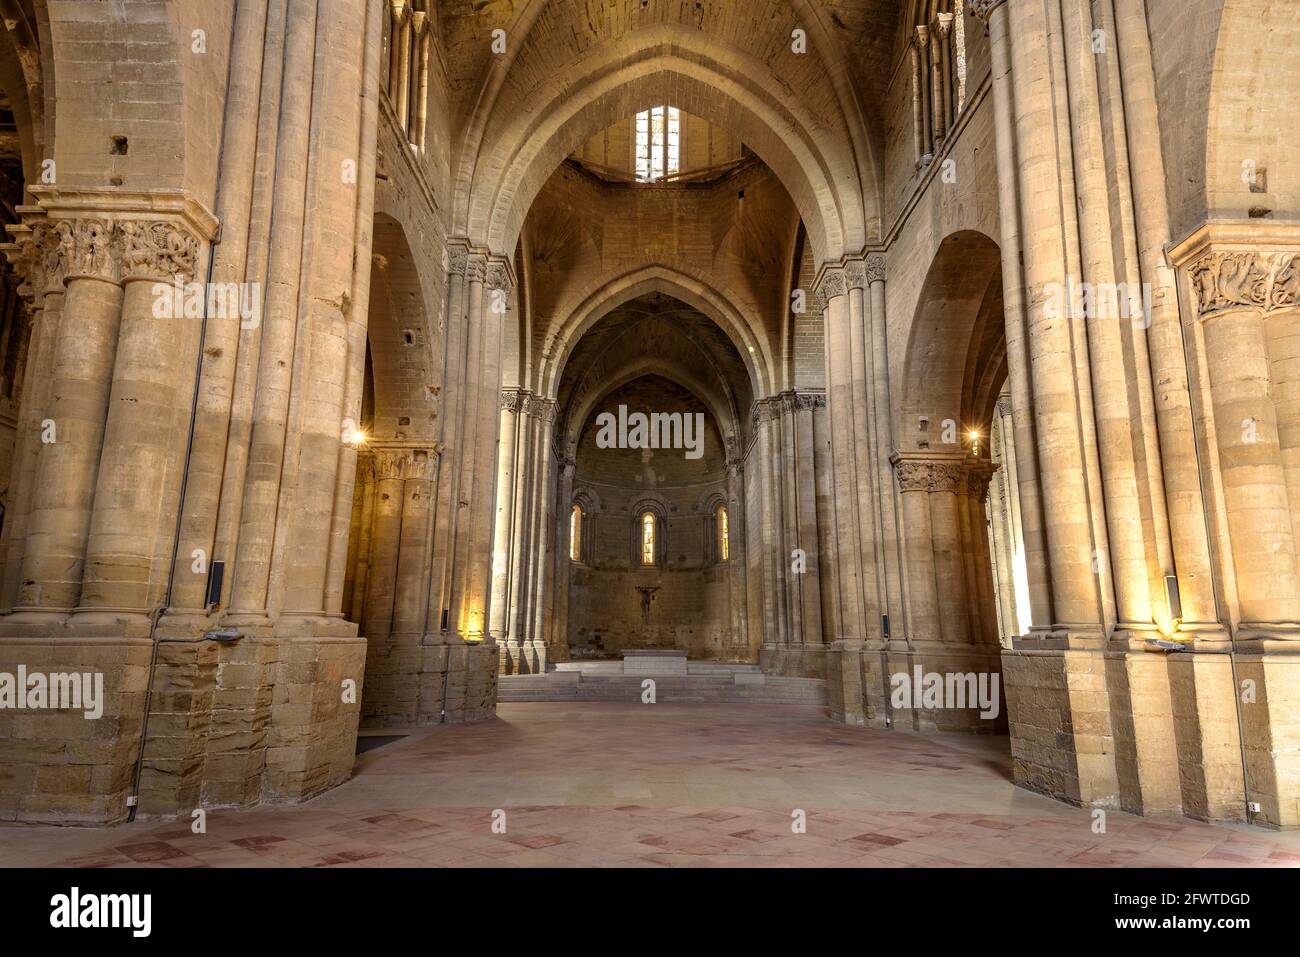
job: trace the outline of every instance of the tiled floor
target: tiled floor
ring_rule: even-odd
[[[189,821],[143,822],[111,829],[0,827],[0,865],[161,866],[873,866],[943,865],[1146,866],[1300,866],[1300,835],[1240,826],[1216,826],[1180,819],[1145,819],[1111,811],[1104,834],[1094,834],[1092,814],[1012,787],[1006,740],[866,731],[832,725],[816,707],[747,706],[580,704],[502,704],[498,719],[478,725],[423,729],[360,756],[353,781],[303,806],[208,812],[206,834],[192,834]],[[494,811],[504,812],[505,833],[493,833]],[[793,833],[797,810],[806,814],[806,833]]]

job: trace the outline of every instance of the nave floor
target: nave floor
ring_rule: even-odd
[[[0,826],[0,866],[604,866],[1300,866],[1300,833],[1206,824],[1179,818],[1147,819],[1109,811],[1104,834],[1094,834],[1091,810],[1067,806],[1012,786],[1007,739],[860,730],[834,725],[816,707],[763,705],[630,704],[625,703],[501,704],[497,719],[479,724],[422,729],[360,755],[353,780],[303,805],[208,812],[206,834],[192,834],[189,820],[143,822],[107,829]],[[493,833],[493,811],[505,811],[505,833]],[[806,833],[792,833],[796,810],[806,814]]]

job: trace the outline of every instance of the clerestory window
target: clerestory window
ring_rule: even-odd
[[[639,182],[656,182],[667,176],[680,172],[681,146],[681,123],[680,112],[676,107],[660,106],[638,113],[636,117],[636,177]]]

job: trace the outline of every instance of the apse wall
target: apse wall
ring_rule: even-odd
[[[574,656],[616,656],[623,648],[649,646],[687,648],[692,658],[729,658],[739,638],[732,634],[729,577],[739,558],[735,520],[731,521],[731,562],[716,561],[711,541],[717,506],[726,496],[725,451],[714,419],[690,392],[659,376],[644,376],[612,392],[597,405],[583,429],[577,448],[574,497],[585,506],[583,520],[588,526],[585,554],[572,565],[568,640]],[[629,411],[704,414],[703,457],[689,460],[682,449],[626,449],[597,447],[598,417],[604,411],[617,415],[620,403]],[[640,515],[648,508],[658,514],[655,564],[647,566],[640,562]],[[640,587],[655,588],[648,632],[644,629]]]

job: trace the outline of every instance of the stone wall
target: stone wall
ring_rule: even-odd
[[[589,545],[583,561],[575,563],[571,573],[568,641],[571,649],[616,656],[623,647],[657,646],[686,648],[694,658],[745,658],[746,651],[734,629],[731,605],[730,564],[721,562],[708,552],[717,505],[726,495],[725,451],[715,422],[702,403],[683,388],[651,375],[612,392],[596,406],[596,414],[627,406],[628,412],[704,414],[706,431],[700,460],[687,459],[682,449],[644,450],[598,448],[595,416],[589,419],[579,440],[574,484],[575,500],[600,503],[584,515]],[[639,564],[639,506],[652,507],[662,516],[656,565]],[[646,628],[637,585],[656,588]],[[743,562],[743,552],[737,548],[730,561]],[[733,532],[733,547],[740,544]]]

